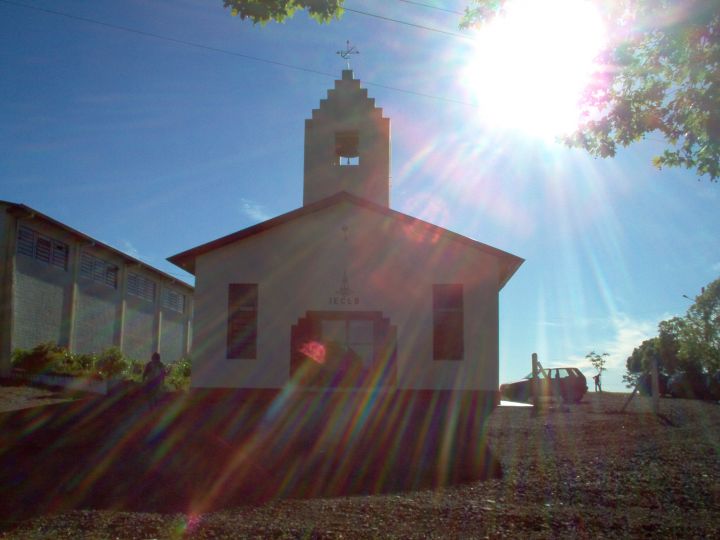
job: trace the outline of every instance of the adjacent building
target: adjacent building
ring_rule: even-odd
[[[185,283],[23,204],[0,201],[0,368],[5,374],[9,370],[11,353],[16,349],[29,349],[43,342],[53,342],[77,353],[99,352],[112,346],[118,346],[128,358],[144,361],[155,351],[159,351],[165,360],[171,362],[188,355],[191,341],[191,324],[193,309],[193,288]]]

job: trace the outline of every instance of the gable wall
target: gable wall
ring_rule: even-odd
[[[497,293],[498,274],[497,259],[480,251],[418,229],[409,228],[398,221],[346,202],[311,214],[203,255],[196,260],[193,387],[231,387],[276,388],[283,386],[289,378],[291,327],[310,310],[336,310],[381,311],[397,329],[398,353],[398,386],[402,388],[468,388],[496,390],[498,374]],[[464,361],[433,361],[432,356],[432,287],[433,283],[464,283]],[[230,283],[259,283],[258,360],[226,359],[227,290]],[[346,307],[332,303],[345,271],[359,304]],[[348,241],[344,239],[343,225],[348,227]]]

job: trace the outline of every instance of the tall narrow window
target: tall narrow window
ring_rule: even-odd
[[[257,330],[258,308],[258,284],[230,284],[228,294],[227,356],[230,359],[255,359],[257,355]]]
[[[464,352],[463,346],[464,342],[463,323],[463,284],[434,284],[433,289],[433,360],[462,360]]]

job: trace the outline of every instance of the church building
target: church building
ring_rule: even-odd
[[[390,208],[390,121],[347,68],[305,124],[304,187],[302,207],[170,257],[171,262],[196,276],[191,385],[194,389],[247,389],[275,391],[290,387],[309,392],[396,392],[431,391],[468,392],[495,402],[498,386],[498,293],[523,262],[521,258]]]

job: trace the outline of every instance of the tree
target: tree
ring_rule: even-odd
[[[306,10],[311,17],[319,22],[325,23],[334,18],[338,18],[343,14],[342,5],[345,0],[223,0],[225,8],[230,8],[233,16],[239,16],[242,20],[249,19],[254,23],[264,24],[272,20],[281,22],[291,17],[299,10]]]
[[[717,279],[704,288],[688,311],[686,316],[680,345],[679,354],[683,359],[694,359],[706,370],[710,372],[720,370],[720,279]]]
[[[657,359],[660,373],[669,376],[679,371],[694,374],[700,374],[704,372],[713,373],[720,370],[720,279],[717,279],[702,289],[684,317],[677,317],[658,323],[658,336],[644,341],[633,352],[628,358],[626,364],[627,372],[622,378],[630,386],[634,386],[641,374],[650,372],[652,359]]]
[[[629,388],[635,387],[642,375],[650,372],[653,359],[658,359],[658,369],[662,372],[664,372],[660,359],[660,341],[658,337],[654,337],[644,341],[637,347],[633,351],[626,361],[626,374],[623,375],[623,380]]]
[[[688,361],[680,356],[680,347],[685,326],[685,319],[681,317],[674,317],[666,321],[661,321],[658,326],[657,349],[659,371],[669,376],[678,370],[688,370]]]
[[[600,375],[605,369],[604,367],[606,363],[606,357],[609,356],[608,353],[599,354],[594,351],[592,351],[586,355],[586,359],[588,359],[591,364],[598,372]]]
[[[657,167],[686,167],[717,182],[720,175],[720,0],[618,0],[610,2],[595,2],[601,10],[611,37],[610,46],[601,54],[600,63],[603,67],[583,94],[581,104],[587,120],[575,133],[564,140],[568,145],[583,148],[595,156],[614,157],[618,146],[627,146],[653,133],[661,134],[666,148],[652,160]],[[472,6],[467,9],[462,25],[467,26],[487,22],[501,12],[508,0],[472,0]]]

